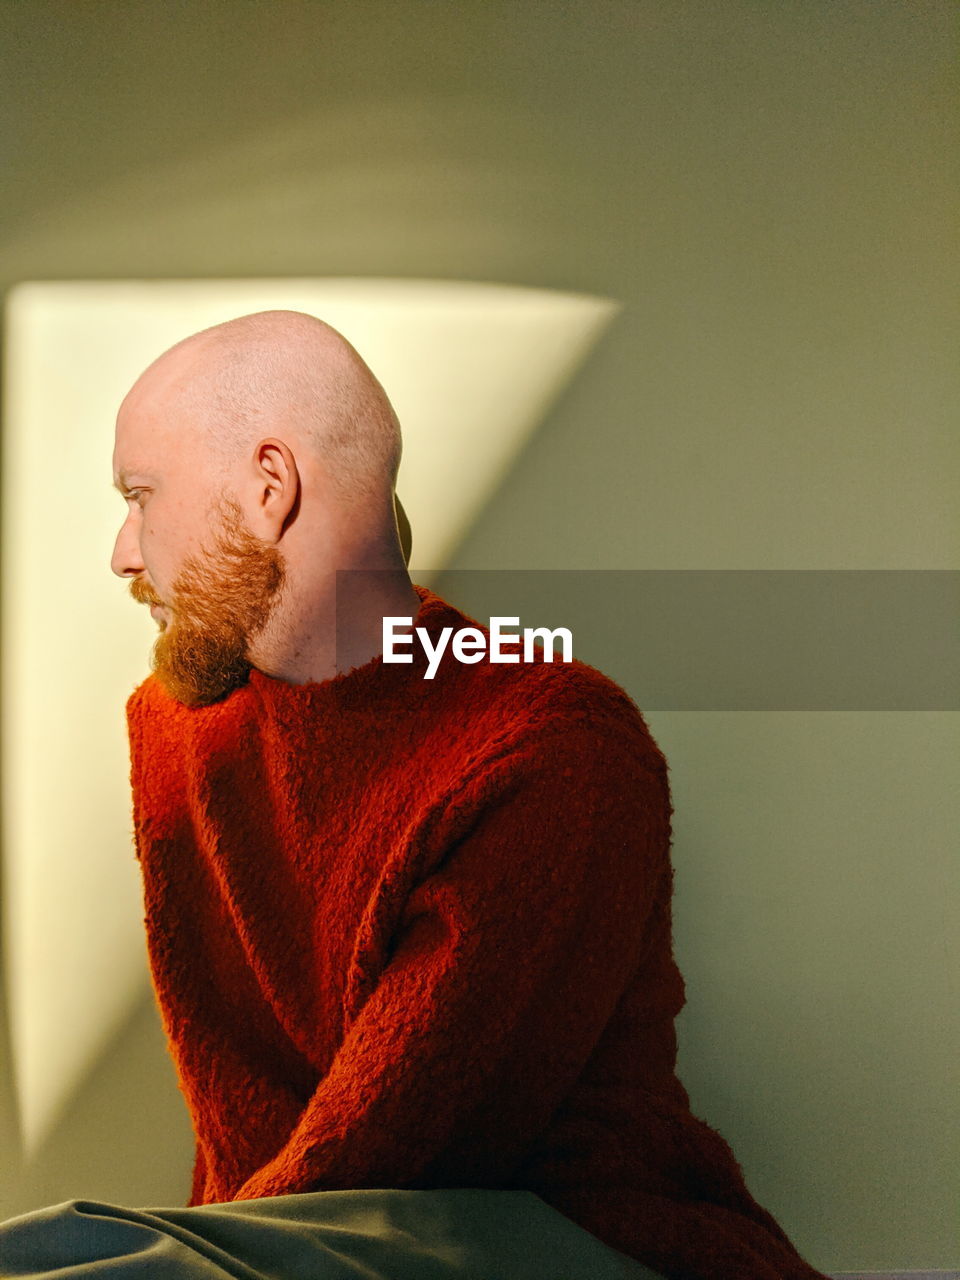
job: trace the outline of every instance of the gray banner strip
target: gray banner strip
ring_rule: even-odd
[[[960,570],[456,570],[432,576],[432,590],[487,627],[492,616],[519,617],[519,627],[566,627],[573,633],[573,656],[600,669],[624,687],[643,710],[960,710]]]

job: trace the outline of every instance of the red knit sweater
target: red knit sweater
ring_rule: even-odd
[[[252,670],[249,683],[207,708],[185,708],[149,676],[128,699],[136,846],[142,870],[148,946],[155,993],[197,1141],[190,1205],[331,1189],[477,1187],[529,1189],[602,1240],[674,1278],[815,1278],[773,1218],[752,1199],[726,1141],[690,1112],[687,1094],[676,1076],[674,1019],[685,999],[671,944],[670,802],[666,761],[626,692],[583,663],[461,664],[448,653],[433,681],[415,644],[413,665],[384,664],[379,657],[332,680],[295,686]],[[478,625],[420,586],[419,627]]]

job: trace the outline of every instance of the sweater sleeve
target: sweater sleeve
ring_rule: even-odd
[[[510,1172],[577,1080],[639,960],[656,895],[669,892],[669,797],[664,768],[656,766],[639,726],[595,726],[541,735],[536,747],[502,757],[456,799],[458,835],[409,893],[393,935],[389,959],[284,1146],[238,1188],[236,1200],[344,1188],[509,1185]]]

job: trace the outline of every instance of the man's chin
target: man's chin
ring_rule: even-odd
[[[155,643],[151,669],[166,691],[176,700],[189,707],[206,706],[222,700],[249,680],[250,664],[244,655],[234,647],[227,646],[217,649],[207,644],[201,645],[186,643],[175,627],[168,631],[165,623],[161,625],[161,634]]]

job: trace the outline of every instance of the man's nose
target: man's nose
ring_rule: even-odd
[[[143,573],[145,568],[140,553],[139,538],[131,520],[128,516],[118,533],[111,560],[111,569],[118,577],[130,577]]]

